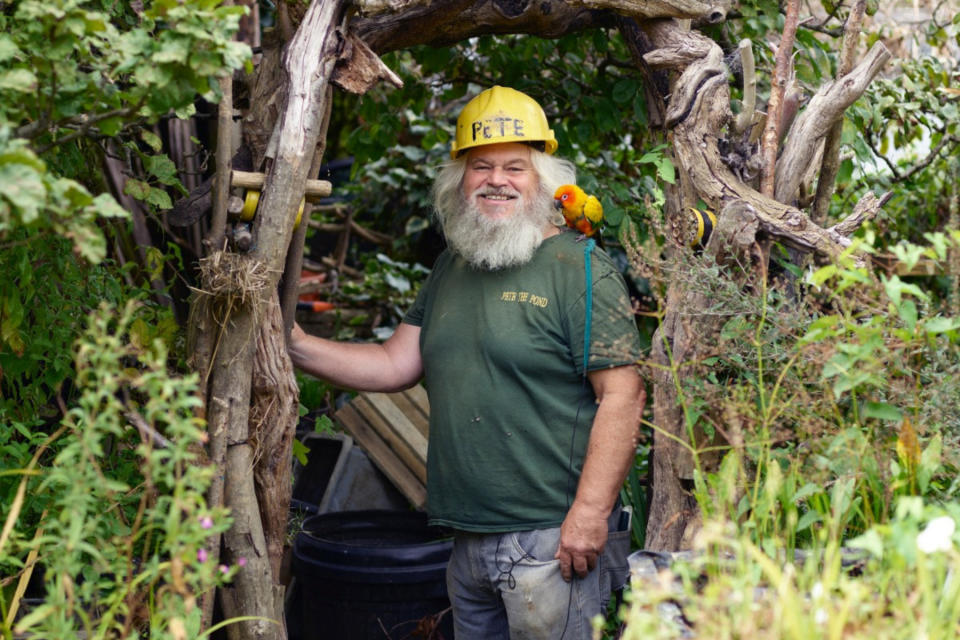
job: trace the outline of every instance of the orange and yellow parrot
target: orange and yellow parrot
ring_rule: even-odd
[[[578,239],[594,236],[600,228],[603,222],[603,208],[601,203],[595,196],[589,195],[576,185],[569,184],[559,187],[554,195],[555,207],[561,211],[567,226],[582,233]]]

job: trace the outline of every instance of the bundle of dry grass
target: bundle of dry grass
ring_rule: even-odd
[[[219,251],[199,261],[202,288],[193,290],[199,295],[208,296],[219,301],[228,301],[242,306],[255,303],[259,296],[271,283],[270,272],[266,265],[248,255]]]

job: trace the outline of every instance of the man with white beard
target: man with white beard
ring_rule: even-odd
[[[435,209],[448,244],[412,307],[391,337],[382,344],[339,343],[307,335],[296,325],[289,341],[293,364],[318,377],[358,390],[397,391],[424,381],[431,407],[427,483],[427,510],[431,524],[448,527],[456,533],[446,578],[457,640],[592,638],[591,618],[605,612],[610,593],[625,583],[630,526],[618,503],[619,490],[635,456],[635,440],[646,395],[634,365],[639,357],[639,342],[625,284],[607,254],[567,232],[553,207],[553,191],[576,178],[572,164],[552,156],[558,146],[540,105],[516,90],[493,86],[470,101],[460,114],[450,162],[439,171],[434,190]]]

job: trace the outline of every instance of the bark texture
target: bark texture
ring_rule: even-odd
[[[268,155],[272,158],[254,224],[254,250],[228,261],[241,289],[216,323],[222,334],[213,352],[207,410],[212,432],[226,431],[224,500],[234,517],[234,524],[224,537],[225,561],[232,564],[244,557],[245,565],[221,596],[225,617],[256,616],[226,627],[231,640],[286,638],[279,570],[289,497],[289,472],[290,442],[296,422],[296,389],[287,355],[276,292],[320,131],[321,118],[326,112],[323,102],[342,42],[339,31],[344,5],[340,1],[313,0],[282,57],[286,86],[285,101],[269,103],[280,114],[273,135],[263,148],[263,137],[255,138],[258,162]],[[253,363],[259,347],[264,362],[259,362],[257,382],[253,385]],[[251,401],[260,429],[250,430]],[[262,487],[262,505],[256,493],[255,477]]]
[[[251,433],[250,438],[254,451],[254,475],[256,494],[273,581],[280,582],[281,566],[287,534],[287,525],[292,488],[290,480],[292,472],[292,444],[298,420],[299,392],[291,361],[287,354],[285,331],[278,297],[274,294],[266,306],[265,315],[260,326],[252,374],[252,406],[250,412]]]

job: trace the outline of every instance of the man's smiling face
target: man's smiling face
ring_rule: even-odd
[[[514,142],[481,146],[472,149],[468,152],[463,183],[463,194],[468,201],[472,200],[482,214],[492,219],[501,219],[508,218],[519,210],[522,202],[529,202],[536,197],[538,189],[538,178],[530,159],[531,149],[526,145]]]

